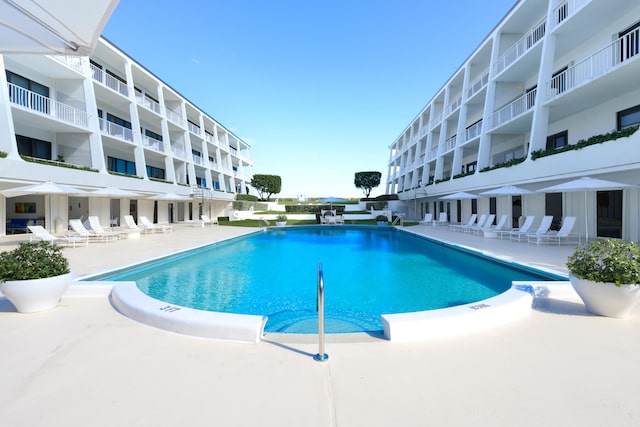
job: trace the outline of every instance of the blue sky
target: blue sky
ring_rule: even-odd
[[[121,0],[102,33],[106,38],[252,147],[253,172],[280,175],[284,184],[279,197],[311,196],[359,197],[363,193],[353,185],[355,172],[372,170],[382,172],[381,185],[372,192],[372,197],[384,193],[390,145],[511,8],[516,0],[461,0],[456,2],[392,0],[281,0],[157,1],[151,3],[132,0]]]

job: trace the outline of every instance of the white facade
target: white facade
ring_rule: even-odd
[[[427,212],[448,211],[451,222],[465,222],[472,212],[511,215],[515,226],[522,215],[554,215],[557,221],[568,215],[577,216],[576,231],[589,231],[589,236],[610,236],[639,241],[640,191],[636,188],[595,192],[584,192],[519,196],[482,197],[477,200],[438,200],[443,196],[460,191],[477,193],[507,185],[517,185],[533,191],[584,176],[640,186],[640,132],[631,133],[640,123],[640,3],[636,0],[520,0],[433,97],[390,146],[386,192],[398,194],[411,218],[421,218]],[[584,140],[590,142],[606,140],[577,150],[566,150]]]
[[[105,221],[128,214],[152,216],[159,222],[174,222],[199,218],[200,212],[212,216],[225,215],[236,193],[246,193],[251,177],[250,146],[106,40],[101,38],[91,57],[36,55],[0,55],[0,191],[50,180],[89,191],[110,186],[141,193],[141,198],[113,200],[83,196],[66,197],[23,196],[19,198],[0,197],[0,219],[36,218],[51,225],[54,221],[66,224],[67,219],[98,215]],[[148,197],[166,193],[193,196],[193,201],[152,201]],[[19,212],[24,205],[19,203],[35,203],[36,212]],[[41,163],[29,162],[26,158],[49,160]],[[0,236],[5,230],[3,220],[0,226]]]

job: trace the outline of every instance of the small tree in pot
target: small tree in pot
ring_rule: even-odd
[[[276,225],[278,226],[282,226],[286,225],[287,217],[287,216],[283,214],[279,214],[276,218]]]
[[[580,245],[572,255],[568,257],[567,266],[570,273],[570,280],[572,285],[585,304],[587,311],[596,314],[612,317],[625,317],[640,300],[640,247],[632,242],[615,239],[603,239],[584,245]]]
[[[46,242],[20,243],[18,247],[10,251],[0,253],[0,291],[9,299],[19,312],[24,313],[42,311],[55,307],[70,284],[72,276],[68,261],[61,252],[61,248]]]

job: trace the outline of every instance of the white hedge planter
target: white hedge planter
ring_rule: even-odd
[[[640,300],[640,285],[622,285],[619,287],[612,283],[600,283],[575,277],[576,276],[570,275],[570,283],[583,301],[588,312],[599,315],[610,317],[621,318],[626,317]]]
[[[16,308],[18,312],[25,313],[32,313],[47,310],[56,307],[64,293],[70,285],[73,276],[72,272],[62,275],[48,278],[27,280],[9,281],[0,284],[0,289],[4,295]]]

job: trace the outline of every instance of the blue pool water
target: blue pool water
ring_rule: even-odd
[[[513,280],[558,280],[555,276],[498,262],[389,227],[328,226],[276,228],[104,275],[91,280],[136,281],[138,287],[151,297],[177,305],[205,310],[268,316],[265,332],[317,333],[316,295],[318,263],[322,263],[324,272],[326,333],[376,331],[383,330],[380,314],[419,311],[449,307],[486,299],[508,290]]]

